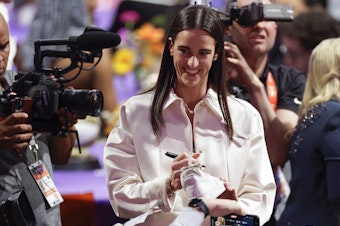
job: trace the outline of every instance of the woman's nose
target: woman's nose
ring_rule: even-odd
[[[198,66],[199,62],[197,57],[195,56],[191,56],[188,60],[188,65],[193,68]]]

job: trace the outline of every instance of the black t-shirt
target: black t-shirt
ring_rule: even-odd
[[[293,68],[282,65],[278,66],[271,65],[269,64],[260,78],[261,81],[264,85],[267,92],[267,87],[266,80],[268,76],[269,71],[271,72],[274,78],[276,85],[278,94],[278,98],[277,109],[285,109],[290,110],[297,113],[302,99],[306,80],[306,78],[304,74]],[[250,97],[246,87],[230,81],[228,83],[228,87],[231,93],[237,97],[245,100],[249,101]]]

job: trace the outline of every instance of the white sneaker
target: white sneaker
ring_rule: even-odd
[[[222,180],[209,174],[204,172],[201,168],[201,164],[198,164],[182,168],[181,179],[181,184],[187,195],[189,200],[196,198],[204,198],[202,197],[216,198],[225,191],[224,184]]]

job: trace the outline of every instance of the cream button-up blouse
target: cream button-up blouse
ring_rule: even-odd
[[[261,224],[268,220],[272,212],[276,188],[265,142],[262,120],[256,109],[249,103],[231,96],[227,99],[234,130],[233,141],[229,141],[215,90],[209,89],[205,98],[195,106],[194,112],[193,127],[186,115],[184,102],[172,90],[164,105],[163,112],[164,124],[162,128],[160,138],[154,135],[150,121],[150,108],[152,101],[153,93],[142,94],[129,98],[121,107],[120,116],[116,126],[108,137],[104,150],[104,164],[106,172],[108,190],[111,204],[116,215],[123,218],[133,218],[147,212],[151,213],[146,220],[145,225],[169,225],[183,208],[187,206],[188,202],[184,190],[179,190],[176,195],[168,198],[166,192],[166,178],[170,175],[172,160],[164,154],[168,151],[179,153],[186,152],[191,153],[193,148],[193,135],[195,142],[195,150],[202,153],[199,159],[206,166],[204,171],[216,177],[225,177],[236,191],[239,204],[249,214],[259,215]],[[208,216],[202,225],[210,225]]]

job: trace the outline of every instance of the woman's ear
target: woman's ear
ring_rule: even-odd
[[[218,54],[215,54],[213,60],[214,61],[216,61],[218,58]]]
[[[171,57],[172,55],[173,57],[173,42],[171,37],[168,38],[168,44]]]

